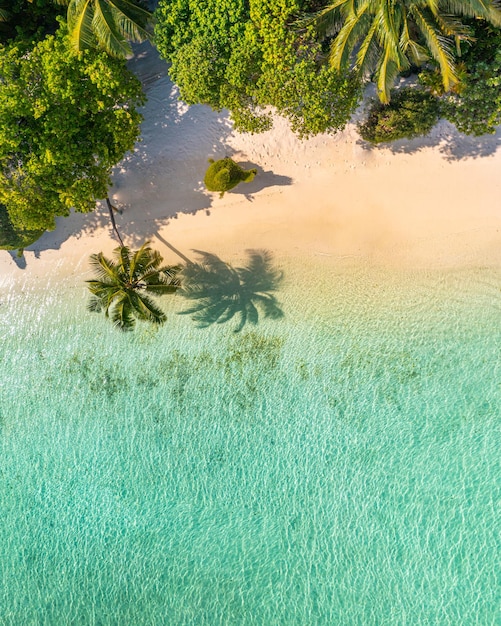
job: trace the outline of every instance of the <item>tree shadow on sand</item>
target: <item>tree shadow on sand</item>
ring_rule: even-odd
[[[251,182],[241,184],[226,193],[228,194],[243,195],[252,202],[254,194],[266,188],[277,186],[285,186],[293,184],[293,179],[287,176],[279,175],[275,174],[271,171],[266,171],[260,166],[248,161],[241,161],[236,157],[239,166],[246,170],[252,169],[256,169],[257,173],[255,177]]]
[[[279,319],[285,316],[274,294],[283,278],[283,273],[272,266],[272,256],[267,250],[247,250],[248,262],[244,267],[233,267],[214,254],[197,250],[193,250],[201,260],[195,263],[189,262],[183,270],[182,279],[183,286],[179,292],[182,296],[193,301],[193,305],[179,314],[190,315],[199,328],[205,328],[215,323],[220,324],[227,322],[236,317],[239,321],[233,332],[240,332],[247,322],[256,325],[260,314],[266,318]]]
[[[388,150],[395,154],[411,154],[419,152],[427,148],[437,148],[447,161],[458,161],[470,158],[479,158],[491,156],[501,149],[501,127],[497,128],[496,134],[477,136],[464,135],[457,130],[454,125],[441,119],[428,135],[411,139],[404,139],[380,144],[376,146],[367,142],[360,138],[357,142],[364,150],[373,151],[384,149]]]
[[[112,185],[108,193],[112,202],[123,213],[115,215],[118,228],[128,245],[135,247],[156,234],[158,228],[183,213],[192,214],[211,207],[212,197],[201,184],[209,155],[229,150],[225,143],[232,130],[228,114],[215,112],[206,106],[198,105],[189,107],[178,99],[179,92],[168,76],[168,66],[148,42],[132,46],[136,55],[127,63],[142,83],[149,100],[142,109],[145,120],[140,140],[132,153],[127,154],[112,170]],[[104,202],[98,202],[96,210],[85,214],[72,212],[69,217],[56,217],[56,229],[46,233],[26,250],[38,257],[42,251],[58,249],[70,237],[81,238],[103,228],[108,229],[112,237],[112,225]],[[137,223],[134,215],[140,216]]]

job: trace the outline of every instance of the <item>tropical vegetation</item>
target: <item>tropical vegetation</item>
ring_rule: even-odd
[[[62,27],[55,36],[49,36],[28,50],[15,43],[0,49],[0,202],[6,209],[10,222],[16,231],[43,231],[55,228],[55,216],[67,216],[72,208],[82,212],[94,210],[97,200],[108,195],[111,168],[132,148],[139,135],[140,115],[136,108],[145,101],[140,83],[121,61],[101,52],[90,51],[78,56],[70,53],[66,31]]]
[[[202,3],[197,0],[160,0],[156,14],[155,41],[161,55],[171,63],[170,75],[179,88],[182,99],[189,104],[206,104],[216,110],[229,109],[236,128],[251,132],[258,132],[270,129],[272,122],[270,106],[289,120],[292,128],[300,137],[322,132],[335,132],[343,128],[349,119],[361,96],[361,84],[357,74],[348,70],[340,72],[322,63],[322,46],[314,40],[311,28],[299,35],[291,27],[301,9],[312,4],[293,0],[274,2],[267,0],[224,0],[208,0]]]
[[[239,0],[160,0],[156,12],[155,42],[162,56],[170,62],[170,73],[187,104],[204,103],[217,110],[228,109],[237,129],[257,133],[271,128],[273,111],[285,117],[299,137],[342,130],[360,101],[363,85],[369,78],[376,82],[380,103],[374,102],[360,128],[363,138],[377,143],[427,132],[439,115],[453,122],[461,132],[477,135],[494,131],[501,122],[501,3],[497,0]],[[146,100],[140,85],[122,61],[132,53],[131,42],[152,38],[153,17],[144,0],[0,0],[0,248],[23,247],[39,234],[55,226],[55,218],[76,211],[92,211],[97,199],[108,198],[111,168],[132,148],[139,135],[140,115],[136,108]],[[253,175],[213,164],[207,174],[206,186],[223,194],[237,179]],[[415,72],[419,77],[402,90],[397,78]]]
[[[480,21],[472,25],[476,43],[468,48],[462,57],[460,68],[461,82],[453,90],[445,92],[438,68],[427,68],[418,72],[418,85],[394,90],[391,101],[387,106],[375,101],[371,103],[366,120],[358,126],[363,138],[373,143],[427,134],[440,116],[445,118],[454,124],[460,132],[472,135],[481,135],[495,132],[501,122],[501,29],[496,29]]]
[[[204,177],[204,184],[209,191],[216,192],[220,192],[220,197],[223,197],[224,193],[232,189],[242,182],[251,182],[257,173],[257,169],[245,170],[229,157],[225,157],[216,161],[213,159],[209,159],[210,165]]]
[[[132,49],[129,42],[141,42],[152,38],[152,16],[143,3],[132,0],[57,0],[58,3],[67,6],[67,21],[71,44],[75,51],[79,52],[93,48],[105,50],[109,54],[116,57],[122,58],[132,55]]]
[[[438,120],[439,112],[439,104],[436,98],[427,90],[408,87],[397,91],[390,103],[386,105],[377,100],[372,103],[366,120],[357,126],[362,138],[374,144],[425,135],[431,130]]]
[[[444,90],[448,91],[460,81],[460,74],[457,64],[464,45],[474,42],[473,31],[466,18],[483,20],[497,27],[501,26],[501,12],[497,0],[334,0],[301,23],[314,26],[321,40],[330,39],[329,62],[334,69],[354,68],[364,75],[373,75],[381,102],[389,103],[390,93],[398,75],[414,66],[419,66],[431,61],[439,68]]]
[[[59,26],[57,19],[64,14],[64,8],[56,4],[54,0],[0,0],[0,43],[4,44],[14,40],[27,43],[34,43],[41,40],[49,34],[54,34]]]
[[[476,43],[470,47],[462,57],[462,69],[461,88],[448,93],[442,94],[439,90],[441,114],[455,125],[462,132],[466,134],[479,135],[494,133],[501,122],[501,29],[496,29],[477,21],[473,26]]]
[[[175,293],[180,285],[178,274],[181,268],[177,266],[162,266],[163,257],[149,246],[150,242],[146,242],[138,251],[132,251],[126,246],[117,247],[113,253],[115,259],[108,259],[101,253],[91,255],[90,261],[96,277],[86,282],[92,295],[87,308],[93,312],[104,312],[105,316],[110,319],[117,328],[123,331],[130,331],[134,329],[137,320],[144,321],[159,325],[166,321],[166,316],[151,296],[158,296]]]
[[[45,230],[34,230],[16,229],[11,221],[5,206],[0,204],[0,249],[11,250],[19,250],[21,255],[23,249],[33,243],[42,236]]]

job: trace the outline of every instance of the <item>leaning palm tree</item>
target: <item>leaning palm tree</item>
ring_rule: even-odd
[[[161,295],[175,292],[181,286],[177,275],[181,268],[177,266],[162,266],[162,258],[158,251],[152,250],[147,241],[139,250],[133,252],[126,246],[117,247],[114,251],[115,260],[108,259],[101,253],[92,255],[90,260],[92,267],[97,274],[96,278],[86,281],[92,295],[87,308],[93,312],[104,312],[120,330],[126,331],[133,330],[137,319],[160,325],[166,321],[166,315],[147,294]]]
[[[273,293],[282,279],[282,273],[272,267],[271,256],[267,251],[249,250],[249,263],[244,267],[235,268],[221,260],[217,255],[195,250],[201,259],[199,263],[188,262],[183,271],[183,286],[179,293],[185,297],[196,302],[181,314],[190,314],[199,327],[206,327],[214,323],[223,324],[236,316],[240,318],[234,332],[239,332],[247,322],[257,325],[260,308],[264,317],[276,319],[284,316]]]
[[[121,57],[127,57],[133,53],[129,42],[141,42],[152,37],[151,30],[152,14],[133,0],[54,0],[58,3],[68,6],[67,20],[71,43],[76,52],[91,48],[102,48],[112,56]]]
[[[496,26],[501,26],[501,3],[497,0],[335,0],[319,11],[299,22],[303,25],[313,25],[321,38],[332,37],[329,59],[332,66],[337,69],[351,66],[365,74],[373,72],[380,100],[385,103],[389,102],[391,89],[399,73],[408,69],[413,65],[421,65],[432,58],[439,66],[445,92],[459,81],[455,58],[460,55],[460,41],[472,41],[471,29],[459,19],[461,17],[483,19]]]

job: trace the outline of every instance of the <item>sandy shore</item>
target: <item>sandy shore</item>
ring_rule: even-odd
[[[444,121],[427,138],[396,143],[390,147],[372,148],[361,142],[353,124],[337,136],[320,136],[302,142],[293,135],[284,121],[278,118],[272,131],[261,135],[246,135],[233,132],[228,117],[201,106],[188,107],[177,101],[177,92],[166,76],[166,67],[148,47],[141,47],[131,64],[145,85],[149,100],[143,111],[142,142],[115,170],[111,195],[124,212],[116,220],[125,242],[133,247],[150,238],[168,262],[178,260],[171,246],[190,256],[192,249],[208,250],[231,260],[248,248],[266,248],[280,255],[328,256],[340,262],[346,259],[391,266],[457,267],[466,265],[501,266],[501,130],[494,136],[471,138],[461,136]],[[56,230],[46,235],[25,252],[25,260],[18,264],[7,251],[0,251],[0,285],[12,287],[37,285],[40,281],[82,278],[88,273],[88,256],[93,252],[109,252],[116,246],[105,207],[100,205],[94,214],[59,219]],[[242,185],[222,198],[204,191],[202,181],[209,157],[219,158],[228,155],[259,170],[254,182]]]

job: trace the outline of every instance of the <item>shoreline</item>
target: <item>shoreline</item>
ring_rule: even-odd
[[[463,137],[443,121],[425,138],[379,147],[368,147],[361,142],[353,124],[335,136],[323,135],[301,141],[294,136],[283,119],[276,119],[274,129],[261,135],[243,135],[232,130],[228,117],[200,105],[189,107],[177,101],[177,91],[166,75],[166,65],[148,48],[142,45],[131,64],[146,86],[148,101],[143,110],[142,142],[114,170],[110,196],[123,211],[116,221],[125,243],[135,249],[149,238],[168,264],[179,262],[169,244],[189,257],[192,249],[207,250],[231,260],[250,248],[267,248],[276,256],[327,256],[340,263],[367,263],[390,268],[454,268],[475,265],[501,267],[501,129],[496,135],[479,138]],[[42,280],[83,279],[88,273],[88,255],[101,251],[108,255],[117,245],[105,207],[101,204],[94,213],[57,219],[57,230],[46,234],[25,252],[25,269],[19,268],[7,250],[0,253],[0,284],[14,288],[35,285]],[[246,166],[257,166],[258,174],[252,183],[240,185],[222,198],[204,191],[202,181],[209,157],[220,158],[226,154]]]

